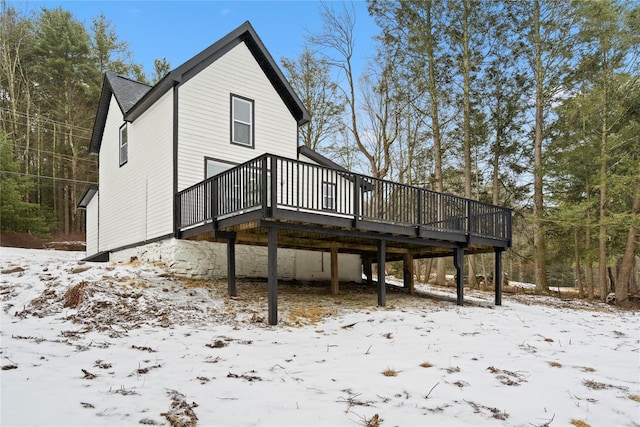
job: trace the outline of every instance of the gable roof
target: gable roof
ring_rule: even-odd
[[[133,106],[148,92],[153,88],[151,86],[132,80],[126,77],[116,75],[112,73],[105,73],[95,121],[90,144],[90,154],[98,154],[103,133],[106,122],[111,96],[114,96],[123,115],[126,115]]]
[[[170,72],[153,87],[148,86],[119,76],[106,75],[100,99],[100,103],[91,140],[90,153],[98,154],[104,129],[110,96],[114,94],[126,121],[133,121],[152,105],[171,88],[184,83],[214,62],[239,44],[244,42],[276,91],[300,126],[308,122],[311,118],[309,113],[260,39],[248,20],[237,28],[198,54]],[[132,91],[127,96],[123,93],[127,91]]]

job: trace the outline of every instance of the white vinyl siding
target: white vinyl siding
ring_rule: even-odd
[[[178,191],[203,180],[203,158],[208,157],[239,164],[267,152],[285,157],[297,158],[297,125],[296,121],[244,43],[242,42],[192,78],[178,87],[178,112],[179,116],[178,137]],[[254,109],[253,122],[253,151],[244,146],[230,143],[230,130],[232,117],[230,95],[237,95],[252,100]]]
[[[119,133],[124,118],[113,96],[109,109],[100,151],[99,187],[100,195],[99,251],[108,250],[173,233],[173,175],[172,116],[173,112],[172,91],[168,91],[165,95],[136,120],[127,124],[127,136],[129,141],[135,141],[135,144],[128,144],[127,167],[119,167],[120,148]]]
[[[99,221],[99,193],[96,193],[88,204],[85,211],[86,229],[86,255],[89,256],[97,254],[99,252],[98,247],[98,241],[99,235],[98,231]]]

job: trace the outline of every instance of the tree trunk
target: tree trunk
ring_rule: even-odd
[[[541,28],[540,15],[540,5],[539,0],[534,0],[534,25],[535,39],[534,43],[535,53],[535,127],[534,150],[534,259],[536,286],[536,292],[549,293],[546,266],[546,249],[544,219],[543,178],[543,164],[542,157],[544,92],[543,94],[544,76],[544,69],[542,61],[542,43],[540,33]]]
[[[462,46],[461,44],[462,56],[463,94],[463,135],[464,145],[463,149],[464,155],[464,167],[465,189],[464,194],[466,198],[472,199],[472,171],[471,148],[471,114],[470,91],[470,77],[471,57],[470,44],[469,23],[471,11],[471,7],[468,0],[463,0],[462,5],[463,10],[462,15]],[[467,256],[469,270],[468,271],[468,282],[470,286],[476,287],[476,261],[473,255]]]
[[[583,284],[581,268],[580,261],[579,240],[578,235],[578,227],[574,225],[574,238],[575,272],[576,282],[579,292],[579,297],[584,299],[584,284]]]
[[[600,290],[600,298],[604,301],[608,293],[609,287],[607,281],[607,247],[608,235],[606,223],[607,215],[607,143],[608,132],[607,125],[608,106],[606,92],[603,96],[601,137],[599,189],[600,191],[599,216],[599,244],[598,275]],[[605,82],[604,93],[607,90]]]
[[[433,3],[429,0],[426,6],[426,13],[425,32],[428,38],[426,49],[428,68],[428,88],[431,104],[431,115],[433,136],[434,152],[435,174],[434,178],[435,182],[435,191],[440,192],[444,192],[443,176],[442,171],[442,143],[439,114],[439,89],[436,78],[436,68],[437,60],[435,56],[434,37],[433,33],[434,29],[431,15]],[[438,258],[436,284],[443,286],[446,284],[446,260],[443,258]]]
[[[587,175],[586,184],[586,195],[587,199],[586,216],[585,239],[585,246],[586,250],[585,257],[585,279],[587,287],[587,297],[589,301],[593,300],[594,296],[593,271],[592,267],[593,263],[591,251],[591,247],[592,243],[591,238],[591,229],[592,225],[591,216],[591,190],[589,182],[589,178]]]
[[[640,238],[640,230],[635,226],[640,210],[640,179],[637,179],[631,214],[631,223],[628,234],[624,252],[617,278],[615,290],[617,304],[624,306],[628,305],[628,298],[631,279],[631,275],[635,262],[636,255]]]

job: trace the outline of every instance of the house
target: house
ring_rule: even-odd
[[[465,253],[495,252],[496,273],[501,270],[501,253],[511,244],[511,212],[504,208],[352,173],[305,147],[297,147],[299,127],[310,120],[310,116],[248,21],[168,74],[152,87],[112,74],[105,75],[89,151],[99,157],[99,185],[87,188],[78,206],[86,210],[87,260],[127,260],[134,255],[142,260],[162,261],[178,274],[199,277],[228,277],[230,295],[235,295],[235,276],[269,278],[269,323],[277,324],[277,279],[331,280],[332,290],[337,294],[339,281],[361,281],[363,272],[371,283],[371,263],[381,265],[390,260],[405,261],[407,286],[411,288],[413,258],[452,256],[458,269],[458,302],[462,304],[462,261]],[[384,268],[379,269],[378,303],[384,306]],[[499,303],[500,280],[496,280],[496,303]]]
[[[105,75],[89,151],[99,156],[99,187],[91,186],[83,196],[79,206],[86,209],[87,258],[121,260],[136,256],[142,259],[157,259],[165,261],[177,272],[196,277],[226,276],[226,255],[220,246],[174,239],[174,197],[176,193],[208,177],[251,159],[266,151],[286,157],[310,160],[297,151],[298,127],[308,121],[310,116],[263,45],[251,25],[247,22],[170,73],[153,87],[111,74]],[[307,280],[328,278],[330,274],[326,255],[318,252],[284,251],[280,256],[281,272],[285,278]],[[266,256],[259,256],[260,249],[245,246],[238,251],[239,261],[246,257],[250,262],[238,262],[238,276],[266,277]],[[345,280],[361,280],[358,256],[347,255],[341,278]],[[314,162],[324,159],[314,153]]]

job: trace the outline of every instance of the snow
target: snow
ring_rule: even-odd
[[[429,298],[388,291],[386,308],[377,308],[375,292],[352,292],[343,284],[340,296],[332,297],[327,289],[280,284],[280,325],[266,326],[266,286],[263,282],[239,283],[239,298],[227,298],[225,281],[204,282],[176,278],[159,265],[133,263],[85,263],[80,260],[84,253],[0,248],[1,342],[1,425],[93,426],[106,425],[170,425],[235,426],[366,425],[401,426],[424,425],[561,426],[574,424],[632,426],[640,424],[640,314],[599,303],[526,295],[504,295],[502,307],[494,307],[492,294],[466,290],[464,307],[455,306],[453,290],[420,285],[418,290]],[[75,286],[77,306],[63,306],[73,298],[67,291]]]

